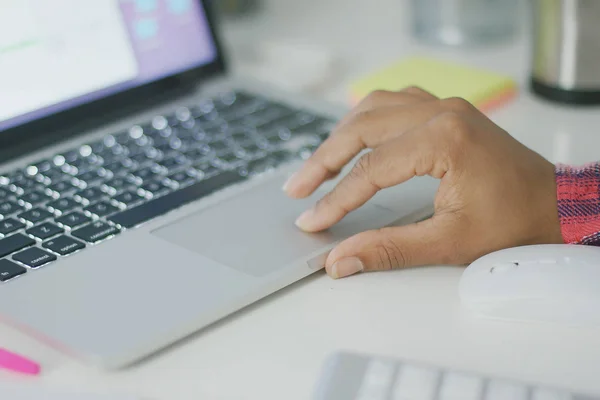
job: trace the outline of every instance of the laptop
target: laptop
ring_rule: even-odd
[[[271,88],[266,85],[229,76],[208,0],[112,0],[93,2],[70,1],[29,3],[16,0],[3,3],[0,26],[0,320],[87,363],[110,369],[123,368],[322,268],[327,253],[340,241],[361,231],[422,219],[431,213],[436,182],[422,177],[383,192],[326,232],[305,234],[294,227],[294,219],[336,183],[330,181],[309,199],[291,200],[282,193],[282,184],[325,139],[345,109]]]

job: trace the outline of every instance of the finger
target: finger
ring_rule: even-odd
[[[347,175],[337,184],[335,188],[318,201],[316,205],[302,214],[296,221],[296,225],[301,229],[308,232],[317,232],[328,228],[338,222],[348,213],[361,206],[382,189],[402,183],[416,176],[430,175],[440,179],[448,169],[447,157],[443,153],[445,137],[436,128],[428,123],[418,128],[409,132],[362,156]]]
[[[430,101],[412,104],[408,106],[391,106],[365,111],[354,116],[352,120],[336,129],[331,136],[327,138],[296,174],[286,183],[284,189],[289,196],[297,198],[306,197],[312,193],[325,181],[335,176],[358,154],[366,148],[375,148],[388,141],[403,134],[407,131],[425,123],[446,110],[447,106],[446,101]]]
[[[374,109],[381,107],[397,106],[414,104],[424,101],[429,101],[438,100],[437,97],[421,88],[415,86],[411,86],[398,91],[376,90],[372,92],[363,99],[338,123],[338,127],[343,125],[349,121],[353,116],[363,111]]]
[[[325,181],[333,178],[338,175],[341,169],[345,165],[365,147],[364,143],[350,140],[347,146],[341,145],[341,149],[348,148],[344,153],[338,153],[338,142],[344,141],[343,132],[345,127],[356,119],[367,120],[360,125],[368,125],[378,115],[371,115],[370,111],[386,107],[389,113],[394,111],[393,107],[412,106],[427,101],[440,100],[430,93],[418,87],[409,87],[397,92],[379,90],[371,93],[356,107],[343,118],[335,127],[332,134],[317,150],[318,155],[313,155],[305,164],[301,170],[288,180],[284,186],[284,191],[291,197],[299,198],[308,196],[321,184]],[[328,155],[332,151],[338,160],[332,158],[330,169],[326,160],[322,166],[319,162],[320,154]],[[360,130],[366,135],[371,132],[376,132],[376,129]],[[332,138],[336,138],[333,144],[327,142]],[[316,157],[317,165],[311,165]],[[381,114],[386,114],[382,110]],[[405,114],[410,115],[410,111]],[[321,150],[324,146],[326,150]]]
[[[393,269],[438,264],[449,264],[460,263],[463,257],[460,247],[460,242],[456,240],[463,228],[462,221],[447,214],[443,214],[418,223],[399,227],[389,227],[360,233],[342,242],[331,251],[326,261],[326,271],[333,278],[340,278],[364,271],[388,270]]]

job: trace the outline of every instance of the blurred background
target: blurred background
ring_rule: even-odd
[[[416,55],[426,55],[485,68],[491,68],[527,80],[529,64],[528,30],[531,26],[530,5],[526,0],[378,0],[370,1],[348,0],[213,0],[219,12],[222,23],[221,30],[235,72],[253,75],[293,90],[313,92],[335,101],[347,101],[348,87],[354,80],[405,57]]]

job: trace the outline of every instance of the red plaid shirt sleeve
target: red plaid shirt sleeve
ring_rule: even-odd
[[[557,187],[558,209],[562,235],[565,243],[574,244],[580,244],[600,246],[600,162],[577,167],[569,166],[560,164],[556,166],[555,172]]]

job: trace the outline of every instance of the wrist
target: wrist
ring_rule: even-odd
[[[576,244],[600,245],[600,164],[589,164],[582,166],[573,166],[559,164],[555,165],[555,173],[557,192],[557,204],[562,237],[565,243]]]

